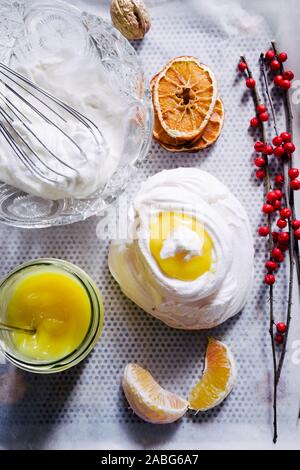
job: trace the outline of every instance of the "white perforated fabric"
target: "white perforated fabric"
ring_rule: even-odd
[[[5,275],[16,265],[37,257],[55,257],[67,259],[83,268],[93,277],[103,294],[105,309],[105,322],[102,337],[92,353],[81,365],[64,373],[50,376],[29,375],[12,369],[6,364],[0,365],[0,446],[7,448],[176,448],[271,447],[271,407],[270,402],[272,387],[271,351],[268,333],[268,294],[263,282],[266,240],[257,239],[256,230],[262,219],[260,210],[263,199],[263,185],[254,181],[252,159],[253,134],[248,132],[248,121],[253,115],[253,103],[241,77],[236,71],[239,55],[244,52],[257,75],[259,53],[268,46],[272,33],[262,19],[248,26],[224,29],[219,17],[197,15],[197,10],[187,9],[182,3],[151,0],[152,29],[144,40],[136,43],[135,47],[143,62],[147,74],[153,75],[172,57],[186,54],[198,56],[201,61],[212,67],[216,74],[225,108],[225,123],[221,137],[213,147],[196,155],[181,154],[172,155],[153,142],[150,154],[127,192],[131,196],[145,178],[163,169],[181,166],[198,166],[211,172],[226,184],[239,199],[248,212],[255,238],[255,282],[248,304],[242,313],[209,333],[227,343],[237,360],[238,379],[234,390],[225,402],[213,410],[195,415],[190,411],[179,423],[161,427],[145,424],[129,410],[120,388],[120,378],[125,365],[131,361],[137,361],[149,368],[163,386],[185,397],[201,374],[208,331],[191,332],[177,331],[146,314],[125,297],[109,273],[107,262],[109,240],[99,240],[96,236],[97,218],[69,226],[27,231],[0,226],[1,276]],[[294,309],[293,329],[279,393],[279,446],[299,447],[300,437],[297,419],[300,395],[299,366],[292,363],[293,341],[299,337],[299,311]],[[275,288],[275,317],[283,321],[286,303],[285,273],[281,268]],[[282,121],[282,109],[279,105],[278,114]],[[11,26],[0,24],[0,28]]]

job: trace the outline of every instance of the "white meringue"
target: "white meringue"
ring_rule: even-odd
[[[226,186],[209,173],[196,168],[180,168],[172,170],[165,170],[148,179],[143,185],[135,199],[129,213],[129,240],[118,240],[111,243],[109,254],[109,267],[112,274],[126,295],[147,312],[173,327],[184,329],[204,329],[217,326],[240,311],[245,304],[251,288],[253,276],[253,243],[248,216],[239,202]],[[182,212],[197,219],[205,228],[213,243],[213,249],[211,269],[192,281],[182,280],[167,276],[160,268],[150,249],[150,221],[154,214],[165,212]],[[187,254],[188,258],[195,256],[195,246],[193,242]],[[179,244],[184,244],[183,240],[179,240]]]

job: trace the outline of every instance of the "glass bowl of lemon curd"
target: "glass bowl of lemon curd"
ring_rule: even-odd
[[[17,367],[30,372],[47,374],[64,371],[77,364],[85,358],[93,348],[100,336],[102,328],[104,311],[101,295],[92,279],[80,268],[66,261],[55,259],[39,259],[19,266],[0,282],[0,324],[24,329],[29,331],[5,330],[0,328],[0,347],[6,358]]]

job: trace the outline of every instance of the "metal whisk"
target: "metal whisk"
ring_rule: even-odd
[[[58,155],[46,145],[33,129],[31,120],[24,111],[26,109],[50,125],[55,127],[56,131],[60,133],[74,146],[74,150],[86,159],[84,151],[72,137],[65,132],[61,126],[70,116],[91,133],[97,144],[103,142],[102,134],[94,122],[55,96],[43,89],[26,77],[0,62],[0,82],[3,86],[0,90],[0,132],[7,142],[17,157],[32,174],[41,179],[50,182],[57,182],[58,177],[68,178],[67,170],[79,174],[76,168],[63,160],[62,156]],[[16,123],[21,124],[26,130],[43,148],[49,156],[46,162],[40,157],[16,127]],[[17,106],[23,103],[23,112]]]

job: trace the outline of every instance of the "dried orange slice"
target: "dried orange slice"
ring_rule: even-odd
[[[222,100],[219,97],[216,102],[215,107],[211,116],[201,136],[190,142],[176,146],[170,145],[162,140],[160,142],[163,147],[167,150],[174,153],[179,152],[186,152],[193,153],[198,152],[215,143],[221,133],[224,121],[224,108]]]
[[[154,116],[153,137],[163,146],[167,146],[164,148],[171,147],[169,148],[175,147],[179,147],[183,145],[188,144],[188,141],[186,142],[176,138],[170,136],[163,128],[160,123],[154,102],[154,97],[153,92],[157,77],[158,77],[159,73],[158,72],[151,80],[150,84],[152,92],[152,98],[154,114]]]
[[[188,56],[176,58],[169,62],[166,66],[159,74],[156,80],[153,91],[154,103],[158,118],[163,128],[170,137],[176,138],[182,140],[191,140],[199,136],[205,127],[213,111],[218,94],[217,83],[213,73],[208,67],[200,63],[196,58]]]
[[[191,392],[189,398],[190,408],[199,411],[205,411],[221,403],[229,394],[234,384],[236,376],[236,370],[233,357],[227,346],[223,343],[213,338],[209,338],[205,361],[205,366],[203,374],[200,380]]]
[[[123,389],[130,406],[137,415],[144,420],[151,423],[162,424],[171,423],[176,421],[184,415],[187,410],[189,405],[187,401],[172,393],[164,389],[155,381],[150,372],[143,368],[139,365],[134,363],[129,363],[126,367],[124,371],[122,382]]]
[[[211,145],[216,142],[221,133],[223,127],[224,121],[224,106],[222,100],[219,98],[217,98],[216,103],[211,116],[202,134],[198,139],[193,142],[192,149],[198,151],[196,150],[201,150]]]

